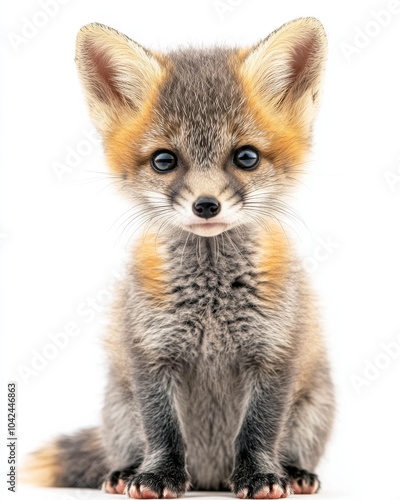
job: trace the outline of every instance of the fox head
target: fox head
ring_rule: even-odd
[[[263,223],[269,218],[278,218],[282,212],[282,201],[300,172],[310,145],[313,121],[318,107],[321,81],[326,55],[326,38],[322,25],[315,18],[303,18],[288,23],[253,47],[241,49],[223,48],[177,50],[164,54],[147,50],[117,31],[99,24],[91,24],[82,28],[77,39],[76,61],[92,118],[102,137],[109,168],[121,178],[127,195],[155,222],[210,238],[238,226]]]

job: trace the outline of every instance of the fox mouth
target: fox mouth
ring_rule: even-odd
[[[229,224],[225,222],[201,222],[197,223],[191,223],[186,226],[189,231],[195,234],[202,236],[215,236],[221,233],[226,230],[229,226]]]

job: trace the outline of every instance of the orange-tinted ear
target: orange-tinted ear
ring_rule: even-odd
[[[148,51],[125,36],[109,27],[94,23],[83,27],[78,34],[76,48],[76,61],[80,77],[85,90],[90,111],[94,122],[100,132],[105,132],[111,123],[125,108],[138,113],[162,78],[164,70],[157,58]]]
[[[291,116],[295,115],[300,122],[307,126],[311,125],[317,108],[321,79],[325,63],[327,42],[325,32],[321,23],[316,18],[301,18],[284,25],[251,50],[245,58],[240,69],[240,73],[246,86],[268,110],[272,108],[286,112]]]

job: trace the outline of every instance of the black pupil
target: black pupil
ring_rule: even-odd
[[[158,169],[163,170],[167,170],[173,166],[174,166],[175,161],[175,157],[170,153],[164,152],[165,153],[161,153],[156,156],[154,161]]]
[[[247,167],[251,167],[255,165],[258,160],[258,156],[256,152],[250,149],[245,149],[238,153],[237,158],[240,163],[244,166]]]

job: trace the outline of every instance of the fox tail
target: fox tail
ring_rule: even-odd
[[[21,481],[38,486],[57,487],[99,488],[109,470],[107,464],[105,448],[102,441],[99,428],[93,428],[80,431],[72,435],[59,437],[47,445],[29,455],[21,471],[20,476]]]

